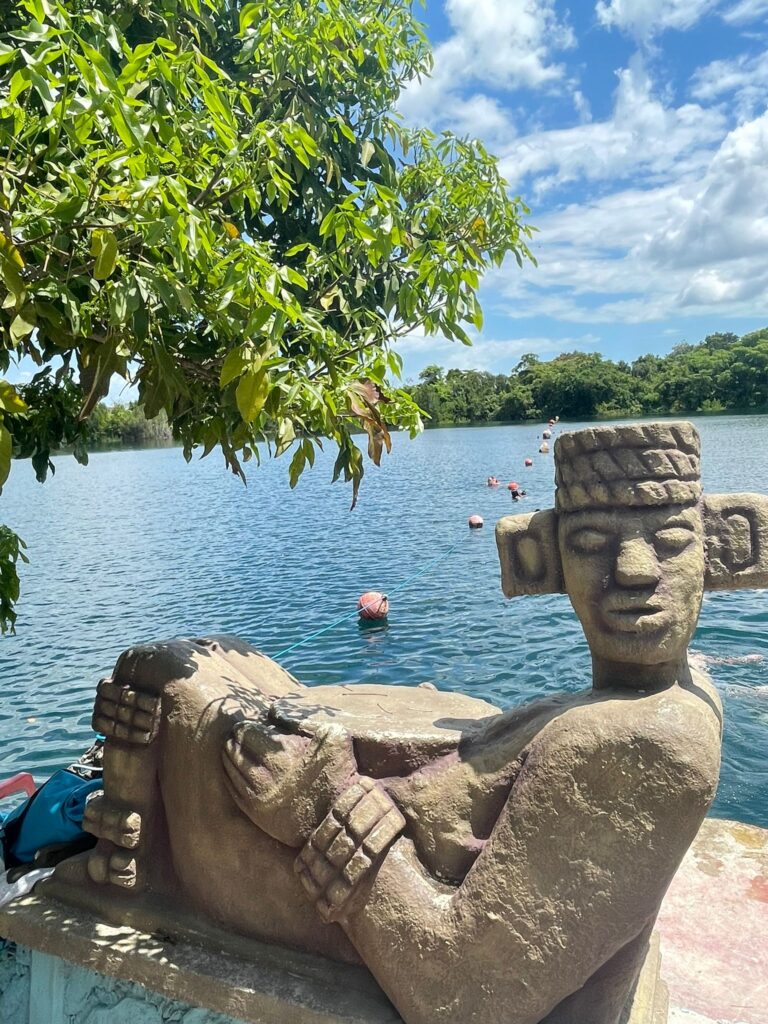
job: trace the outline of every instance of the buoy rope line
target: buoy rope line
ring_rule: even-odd
[[[377,599],[350,612],[346,613],[325,626],[273,655],[269,655],[274,661],[281,658],[346,621],[359,616],[361,612],[380,603],[380,598]],[[390,590],[386,596],[400,592],[453,552],[463,542],[459,539],[445,551],[430,561],[417,572]]]

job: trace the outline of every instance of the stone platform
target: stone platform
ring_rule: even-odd
[[[14,952],[0,956],[0,1023],[7,1024],[238,1024],[397,1024],[401,1020],[366,970],[265,945],[256,964],[130,929],[107,926],[86,913],[32,895],[0,910],[0,934],[18,944]],[[658,949],[654,942],[627,1024],[654,1024],[666,1020],[666,989],[671,1001],[669,1024],[768,1024],[768,831],[739,823],[707,819],[675,879],[659,914],[663,984],[658,981]]]
[[[663,957],[662,974],[669,988],[672,1007],[671,1024],[768,1024],[768,830],[729,821],[707,818],[666,895],[658,921]]]
[[[0,1024],[272,1024],[401,1024],[400,1019],[367,970],[265,944],[250,961],[131,928],[106,925],[87,912],[33,895],[15,901],[0,910],[0,934],[16,943],[16,951],[4,965],[0,953]]]

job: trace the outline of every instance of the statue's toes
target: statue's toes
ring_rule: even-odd
[[[240,748],[243,758],[281,774],[291,773],[303,760],[310,742],[306,737],[286,733],[265,720],[262,719],[237,723],[230,736],[234,744]]]
[[[274,781],[269,770],[253,760],[238,738],[234,734],[226,741],[222,754],[222,761],[226,776],[233,794],[243,810],[250,815],[264,795],[273,786]]]

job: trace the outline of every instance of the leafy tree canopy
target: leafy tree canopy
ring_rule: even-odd
[[[186,455],[220,448],[229,467],[238,473],[268,435],[278,456],[289,451],[292,486],[325,437],[339,448],[334,475],[353,482],[353,501],[364,469],[352,429],[364,426],[374,463],[389,446],[388,424],[418,430],[419,411],[410,394],[387,383],[401,369],[392,341],[416,327],[467,343],[466,327],[482,325],[476,293],[481,273],[511,252],[520,263],[529,256],[523,203],[508,196],[494,159],[476,142],[406,128],[392,113],[402,86],[431,68],[427,44],[409,0],[12,0],[0,12],[0,369],[26,355],[40,368],[31,385],[20,390],[0,383],[0,486],[9,473],[11,454],[30,457],[41,479],[51,467],[50,452],[65,442],[85,461],[85,421],[116,375],[137,384],[140,406],[150,419],[163,410]],[[18,547],[11,531],[0,545],[0,627],[12,626]]]

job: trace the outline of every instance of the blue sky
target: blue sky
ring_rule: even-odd
[[[514,261],[487,276],[480,292],[487,320],[472,349],[416,334],[400,345],[408,379],[429,363],[508,372],[525,351],[545,358],[576,349],[599,351],[609,357],[631,359],[646,352],[664,353],[680,341],[696,342],[715,330],[744,333],[768,322],[768,0],[428,0],[422,15],[436,56],[432,79],[410,86],[399,105],[407,121],[478,136],[498,157],[513,194],[520,194],[532,209],[530,220],[539,230],[532,247],[540,266],[519,271]]]

